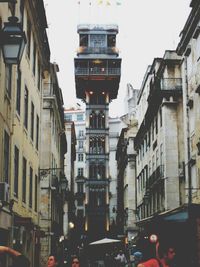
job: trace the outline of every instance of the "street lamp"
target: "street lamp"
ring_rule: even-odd
[[[68,181],[64,175],[61,175],[60,180],[60,185],[61,191],[65,191],[67,189],[68,185]]]
[[[4,26],[0,33],[1,45],[3,55],[4,63],[7,64],[19,64],[21,60],[25,46],[26,42],[26,36],[24,31],[23,31],[21,23],[18,22],[18,18],[13,14],[12,16],[8,18],[8,22],[4,22]],[[2,1],[0,1],[1,2],[9,2],[15,5],[16,1],[6,0]]]

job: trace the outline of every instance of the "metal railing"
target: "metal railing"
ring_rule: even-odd
[[[180,78],[164,78],[158,79],[160,78],[155,78],[153,82],[150,83],[150,92],[152,93],[157,90],[181,90],[182,88],[182,79]]]
[[[119,54],[119,50],[115,47],[92,47],[80,46],[77,50],[77,55],[82,54],[113,54],[117,55]]]
[[[76,67],[75,70],[75,75],[120,75],[121,73],[121,68],[115,68],[99,67],[89,67],[91,68],[83,67]]]
[[[151,187],[159,181],[164,175],[164,167],[165,166],[161,165],[156,168],[156,169],[149,178],[146,183],[146,188],[150,188]]]
[[[86,24],[78,24],[77,28],[78,32],[80,30],[114,30],[118,32],[118,25],[116,24],[100,24],[102,25],[96,24],[88,24],[84,23]]]
[[[181,90],[182,88],[182,79],[180,78],[164,78],[160,80],[160,89],[163,90]]]

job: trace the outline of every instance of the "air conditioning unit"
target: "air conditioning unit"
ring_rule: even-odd
[[[0,182],[0,201],[3,201],[9,203],[9,198],[10,200],[9,195],[9,190],[10,188],[8,183],[4,182]]]

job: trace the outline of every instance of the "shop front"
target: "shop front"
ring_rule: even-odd
[[[166,243],[170,244],[175,247],[176,251],[176,258],[177,266],[188,267],[195,267],[200,266],[200,204],[193,204],[189,205],[184,205],[176,209],[169,211],[164,212],[151,217],[146,220],[141,221],[137,223],[140,229],[140,233],[137,242],[137,247],[144,252],[144,256],[147,258],[152,256],[152,254],[155,254],[155,245],[150,243],[149,238],[152,234],[156,234],[158,236],[160,243]]]

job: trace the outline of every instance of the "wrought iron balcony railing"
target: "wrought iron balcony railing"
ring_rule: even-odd
[[[154,186],[154,184],[156,184],[160,179],[161,181],[161,177],[162,179],[164,175],[164,166],[162,165],[158,166],[157,168],[152,174],[149,178],[146,183],[146,188],[148,189]]]
[[[155,78],[154,80],[150,82],[150,93],[151,95],[154,91],[161,90],[171,90],[169,91],[176,90],[182,90],[182,79],[180,78],[166,78],[158,79],[160,78]]]

